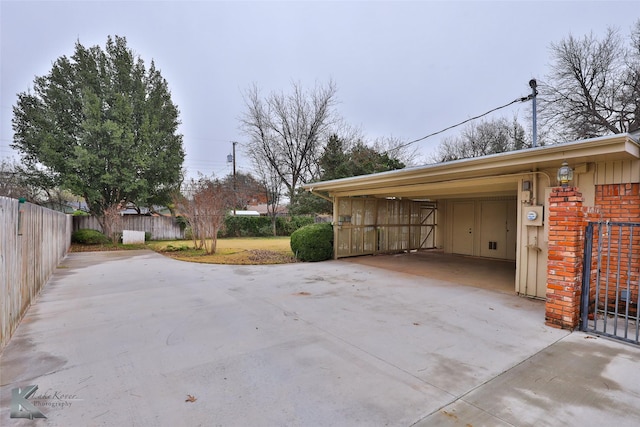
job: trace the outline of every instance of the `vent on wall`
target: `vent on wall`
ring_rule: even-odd
[[[497,242],[493,241],[489,241],[489,250],[497,250]]]

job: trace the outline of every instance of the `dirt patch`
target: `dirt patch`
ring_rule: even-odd
[[[248,250],[248,259],[258,264],[275,264],[283,263],[296,262],[294,257],[280,252],[265,250]]]
[[[278,264],[293,263],[298,262],[289,250],[289,252],[258,249],[247,249],[249,250],[237,249],[233,250],[229,249],[222,249],[213,254],[206,254],[194,250],[184,251],[158,251],[164,255],[179,260],[190,262],[235,265],[259,265]]]

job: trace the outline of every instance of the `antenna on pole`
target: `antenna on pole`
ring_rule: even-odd
[[[529,86],[531,87],[532,91],[531,97],[532,101],[532,147],[537,147],[537,114],[536,97],[538,93],[537,90],[537,83],[536,79],[531,79],[529,82]]]

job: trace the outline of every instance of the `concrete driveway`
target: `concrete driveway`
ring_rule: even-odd
[[[503,293],[341,261],[270,266],[229,266],[182,263],[148,251],[70,254],[44,289],[0,357],[0,425],[17,426],[359,426],[482,426],[635,425],[640,417],[640,349],[620,343],[545,327],[543,303]],[[34,421],[10,418],[11,390],[37,384],[38,390],[27,400],[48,418]]]

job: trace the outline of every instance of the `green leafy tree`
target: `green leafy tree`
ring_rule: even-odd
[[[345,140],[334,134],[329,139],[319,160],[321,171],[320,181],[331,180],[405,168],[404,162],[386,152],[381,152],[367,145],[360,140],[350,144]],[[295,214],[332,213],[332,205],[329,201],[300,190],[294,202],[290,208],[290,212]]]
[[[321,180],[325,181],[330,180],[375,173],[404,168],[405,164],[397,158],[392,156],[386,152],[380,152],[374,148],[367,145],[360,139],[350,144],[336,135],[332,135],[329,139],[319,160],[319,164],[321,169]]]
[[[348,149],[347,145],[343,139],[334,134],[330,136],[330,137],[319,160],[319,164],[321,169],[321,180],[326,181],[346,177],[351,175],[349,168],[350,166]]]
[[[332,213],[332,203],[299,187],[294,203],[290,204],[288,210],[291,215],[303,215],[326,214]]]
[[[35,78],[33,89],[19,94],[13,120],[14,146],[21,154],[23,164],[32,182],[68,189],[75,194],[84,197],[91,212],[96,215],[107,235],[113,236],[112,225],[109,220],[118,207],[128,203],[143,206],[169,203],[172,192],[178,187],[182,177],[181,167],[184,159],[182,136],[177,133],[179,111],[172,101],[167,83],[153,62],[146,68],[143,60],[127,47],[125,37],[108,38],[104,51],[99,45],[87,48],[77,42],[73,56],[58,58],[47,75]]]
[[[405,168],[405,164],[399,160],[391,157],[386,153],[381,153],[359,141],[349,152],[346,167],[348,176],[356,176],[369,174],[399,169]]]

